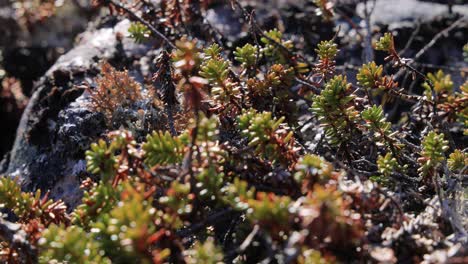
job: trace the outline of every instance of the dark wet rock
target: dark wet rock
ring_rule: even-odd
[[[226,37],[229,42],[234,42],[241,38],[247,36],[246,31],[243,26],[240,20],[242,17],[240,12],[236,12],[228,5],[219,5],[207,11],[205,19],[221,34]]]
[[[106,123],[103,115],[92,110],[89,103],[89,93],[85,92],[85,83],[93,85],[94,79],[99,72],[98,68],[101,60],[111,61],[116,67],[128,68],[130,73],[142,82],[143,78],[137,69],[133,69],[129,61],[139,60],[148,50],[148,46],[135,44],[128,36],[127,30],[130,24],[129,20],[124,20],[115,24],[110,24],[99,29],[92,29],[80,35],[78,45],[60,58],[38,83],[23,116],[17,132],[17,136],[8,161],[4,161],[7,174],[18,177],[24,190],[51,189],[51,198],[62,199],[73,207],[80,199],[79,183],[81,178],[87,176],[84,154],[92,142],[96,141],[106,130]]]

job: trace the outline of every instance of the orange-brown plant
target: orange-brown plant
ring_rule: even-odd
[[[142,99],[141,90],[140,86],[133,78],[129,76],[128,71],[118,71],[108,63],[103,63],[101,67],[102,76],[96,80],[98,86],[94,89],[90,90],[92,107],[97,111],[102,112],[108,120],[112,119],[115,110],[120,106],[124,107],[126,106],[130,106],[135,102]]]

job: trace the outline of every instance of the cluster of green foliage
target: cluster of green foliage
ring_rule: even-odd
[[[240,62],[245,69],[252,69],[255,65],[258,59],[259,54],[258,47],[253,45],[249,43],[248,43],[241,47],[237,47],[234,53],[236,61]]]
[[[67,220],[66,217],[61,217],[66,208],[62,201],[53,201],[52,199],[48,199],[48,192],[44,196],[40,189],[33,193],[22,192],[20,187],[15,180],[7,177],[0,177],[0,208],[10,208],[17,217],[23,221],[28,221],[36,218],[45,224],[56,223]]]
[[[142,43],[143,42],[150,37],[151,33],[151,32],[146,26],[139,22],[135,22],[137,23],[132,23],[129,28],[128,31],[129,32],[131,37],[138,43]]]
[[[315,68],[316,72],[321,74],[322,78],[326,78],[334,75],[335,71],[335,60],[339,51],[336,43],[332,40],[325,41],[321,41],[315,50],[317,53],[319,60]]]
[[[434,74],[432,73],[428,73],[427,77],[434,86],[435,92],[439,95],[444,94],[442,93],[448,94],[452,92],[453,88],[454,85],[450,75],[446,75],[441,69]],[[423,86],[426,90],[426,91],[430,92],[431,88],[430,87],[427,83],[424,83]],[[429,96],[425,95],[429,98],[431,97]]]
[[[242,134],[249,139],[248,146],[254,147],[257,154],[266,159],[275,160],[280,160],[284,158],[288,158],[287,153],[283,152],[291,145],[294,144],[293,140],[293,131],[286,132],[284,129],[280,129],[280,125],[284,121],[284,117],[277,120],[273,119],[271,112],[256,113],[258,112],[253,109],[244,113],[238,118],[239,126]]]
[[[375,49],[377,50],[389,52],[389,53],[395,49],[394,44],[394,39],[392,34],[387,32],[387,33],[384,34],[375,45]]]
[[[447,160],[448,164],[449,167],[451,171],[458,172],[464,174],[468,171],[468,166],[467,168],[468,162],[468,157],[467,153],[460,151],[462,150],[456,149],[454,152],[449,155],[449,159]]]
[[[39,191],[35,194],[23,193],[17,183],[8,178],[0,178],[0,203],[19,219],[41,263],[127,263],[137,261],[143,263],[252,263],[267,259],[278,262],[288,259],[290,263],[324,263],[345,262],[352,258],[369,258],[369,226],[380,226],[372,235],[383,232],[384,227],[392,228],[398,206],[387,206],[385,192],[395,190],[395,181],[411,178],[407,186],[417,191],[423,185],[429,194],[440,187],[438,183],[443,177],[466,173],[468,160],[465,150],[451,149],[445,138],[453,134],[446,126],[459,130],[467,125],[466,83],[460,90],[455,89],[450,77],[441,71],[427,76],[438,96],[407,95],[390,76],[384,74],[384,67],[373,62],[363,65],[356,74],[357,83],[350,83],[344,75],[336,73],[335,65],[339,50],[333,39],[320,42],[316,49],[318,60],[310,70],[295,52],[293,42],[285,38],[282,32],[275,30],[259,33],[260,43],[248,43],[231,51],[193,38],[183,37],[175,41],[167,71],[181,102],[176,108],[174,131],[155,131],[139,141],[131,132],[122,129],[103,136],[85,152],[88,172],[97,180],[86,179],[82,184],[83,196],[81,204],[67,212],[62,203],[49,200]],[[141,98],[139,86],[125,74],[104,66],[99,88],[94,94],[95,110],[110,113],[118,101],[104,96],[111,90],[129,102]],[[391,123],[386,117],[385,109],[373,96],[375,91],[401,99],[417,97],[414,107],[419,111],[409,111],[401,122]],[[313,149],[308,147],[299,130],[303,115],[313,117],[308,121],[321,126],[315,130],[320,140]],[[387,33],[375,45],[375,49],[389,53],[393,60],[398,60],[392,35]],[[146,26],[135,22],[129,30],[136,42],[154,36]],[[370,180],[366,186],[356,183],[348,188],[345,180],[359,176],[362,181]],[[327,1],[315,1],[322,13],[333,14]],[[420,139],[408,136],[407,130],[424,127],[414,132],[425,136]],[[12,245],[10,257],[21,255],[21,249]],[[355,165],[364,160],[367,165],[366,171]],[[428,84],[422,87],[432,93],[433,87]],[[299,92],[291,88],[300,85]]]
[[[444,135],[431,131],[424,137],[421,143],[422,147],[421,157],[419,160],[422,164],[419,170],[423,176],[427,176],[433,174],[434,172],[441,163],[441,162],[446,161],[445,152],[449,149],[447,140],[444,140]]]
[[[355,127],[355,123],[358,113],[353,106],[353,102],[354,96],[350,94],[351,84],[348,83],[345,76],[337,75],[326,84],[324,90],[314,100],[312,107],[312,109],[319,119],[325,128],[326,135],[330,143],[334,145],[339,145],[349,141]]]
[[[168,164],[179,162],[183,159],[184,149],[188,142],[188,136],[185,134],[179,135],[181,136],[173,137],[168,131],[164,132],[160,131],[158,132],[154,132],[150,135],[148,135],[146,143],[142,145],[143,150],[147,153],[145,163],[149,166]]]
[[[266,34],[261,39],[261,41],[265,46],[261,49],[265,56],[272,59],[278,63],[282,64],[286,63],[288,59],[284,53],[278,45],[285,47],[287,49],[292,49],[293,45],[292,41],[287,40],[283,40],[283,35],[278,29],[274,29],[264,33]]]

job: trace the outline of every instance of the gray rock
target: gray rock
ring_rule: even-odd
[[[244,30],[240,21],[241,15],[233,11],[229,5],[221,5],[214,8],[208,10],[205,18],[215,29],[223,35],[228,37],[229,41],[233,42],[246,35],[245,28]]]
[[[51,197],[55,199],[62,199],[72,207],[80,201],[81,193],[79,189],[80,177],[84,177],[86,168],[84,158],[84,153],[95,140],[105,132],[106,126],[103,114],[92,111],[89,106],[89,95],[81,85],[84,82],[91,83],[98,72],[97,68],[101,60],[108,60],[127,68],[133,67],[125,64],[138,59],[149,51],[148,46],[135,44],[128,36],[129,20],[124,20],[114,25],[108,25],[99,29],[92,29],[80,35],[77,46],[58,59],[55,64],[36,85],[35,91],[22,117],[7,167],[6,173],[12,176],[17,176],[22,185],[23,189],[30,191],[36,189],[51,190]],[[121,42],[116,37],[117,33],[124,37]]]
[[[436,17],[448,13],[448,6],[445,4],[432,3],[415,0],[377,0],[374,10],[371,16],[371,22],[374,24],[392,25],[394,23],[400,23],[403,21],[417,21],[419,20],[428,21],[432,20]],[[468,6],[464,5],[454,5],[453,11],[464,15],[468,15]],[[357,11],[360,16],[364,16],[364,4],[360,3],[357,7]],[[368,6],[372,7],[371,1],[369,1]]]

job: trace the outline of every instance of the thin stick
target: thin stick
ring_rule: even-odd
[[[296,81],[301,84],[305,86],[316,94],[320,94],[321,92],[320,88],[319,88],[315,85],[311,84],[313,83],[307,82],[307,81],[296,77],[295,80]]]
[[[467,17],[466,15],[460,18],[451,25],[434,36],[434,38],[425,46],[414,56],[413,60],[415,60],[419,59],[422,55],[426,53],[428,49],[435,45],[436,42],[441,38],[446,35],[464,21]]]
[[[242,253],[250,246],[253,241],[253,240],[259,231],[260,229],[258,225],[254,225],[253,229],[238,248],[231,251],[226,254],[227,259],[233,258],[234,257]]]
[[[259,230],[259,226],[257,225],[255,225],[252,231],[243,242],[240,246],[238,250],[238,252],[242,252],[246,250],[251,243],[253,239],[258,232]]]
[[[406,64],[411,66],[411,65],[421,57],[433,46],[437,43],[437,41],[446,35],[460,24],[466,20],[467,16],[465,15],[460,18],[448,27],[441,31],[433,37],[431,41],[427,44],[415,55],[411,61]],[[404,71],[404,69],[401,69],[401,70],[397,72],[398,73],[394,75],[394,79],[395,79],[399,78]]]

